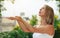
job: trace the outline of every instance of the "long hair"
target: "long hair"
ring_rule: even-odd
[[[45,10],[46,8],[45,12],[46,18],[46,23],[49,24],[53,25],[54,23],[54,13],[53,8],[49,7],[51,6],[45,5]]]

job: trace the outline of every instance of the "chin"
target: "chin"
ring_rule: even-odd
[[[43,17],[43,15],[38,15],[41,17]]]
[[[40,13],[39,16],[41,16]]]
[[[40,16],[40,15],[39,14],[39,16]]]

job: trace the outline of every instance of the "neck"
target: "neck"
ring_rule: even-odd
[[[46,17],[42,17],[41,20],[41,24],[43,25],[47,25],[45,18]]]

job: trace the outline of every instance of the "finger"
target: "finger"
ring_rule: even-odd
[[[15,20],[22,21],[22,18],[18,16],[14,17],[17,19]]]
[[[15,16],[16,18],[20,18],[20,16]]]
[[[9,17],[8,19],[12,20],[16,20],[16,18],[14,17]]]

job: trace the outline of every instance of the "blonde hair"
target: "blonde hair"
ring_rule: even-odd
[[[45,5],[45,9],[47,10],[45,10],[46,22],[48,24],[52,24],[50,25],[54,24],[54,13],[53,8],[49,7],[51,6]]]

